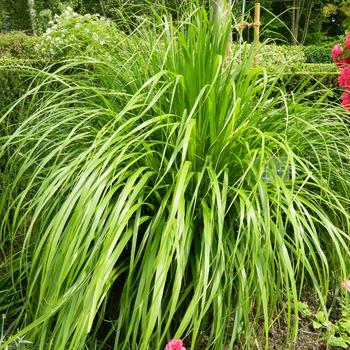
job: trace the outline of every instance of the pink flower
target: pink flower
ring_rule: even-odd
[[[348,92],[344,92],[341,96],[341,104],[343,107],[345,109],[349,111],[350,111],[350,92],[346,91]],[[349,280],[345,280],[343,281],[342,282],[342,286],[348,289],[350,293],[350,282]]]
[[[333,62],[336,62],[338,57],[344,54],[344,51],[341,45],[339,44],[337,44],[333,46],[332,51],[332,58]]]
[[[346,48],[350,50],[350,31],[347,35],[346,39],[345,40],[345,44]]]
[[[344,67],[349,64],[350,64],[350,58],[343,57],[344,53],[343,47],[339,44],[336,44],[332,49],[332,59],[338,67]],[[349,47],[350,45],[350,35],[349,37]]]
[[[173,339],[166,345],[165,350],[186,350],[184,346],[183,348],[183,344],[182,340],[178,339]]]
[[[350,67],[345,67],[341,69],[340,74],[338,78],[338,81],[339,85],[346,89],[350,89]]]

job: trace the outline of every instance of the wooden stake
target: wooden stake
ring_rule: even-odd
[[[243,22],[237,24],[234,28],[238,31],[240,32],[245,29],[253,27],[254,29],[254,44],[256,47],[257,51],[260,43],[260,38],[259,40],[260,34],[260,25],[261,27],[260,18],[260,13],[261,8],[260,3],[255,3],[254,12],[254,21],[253,23],[249,23],[245,21],[241,21]],[[254,66],[258,64],[256,55],[254,58],[254,63],[253,61]]]
[[[256,53],[255,51],[254,63],[253,61],[254,66],[258,65],[257,50],[259,49],[260,41],[259,36],[260,38],[260,24],[261,26],[260,19],[260,3],[255,3],[254,12],[254,21],[253,25],[254,29],[254,42]]]
[[[254,21],[253,23],[249,23],[245,21],[243,21],[234,26],[234,28],[238,31],[248,28],[254,27],[254,41],[255,43],[259,43],[260,29],[261,24],[260,19],[260,13],[261,8],[260,3],[255,3],[254,12]]]
[[[254,30],[254,42],[257,44],[259,44],[260,40],[259,41],[260,31],[260,25],[261,27],[260,18],[260,3],[255,3],[254,14],[254,24],[253,22]]]

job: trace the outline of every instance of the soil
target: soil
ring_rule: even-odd
[[[268,347],[269,350],[334,350],[341,348],[327,346],[322,331],[314,329],[312,323],[312,317],[308,317],[299,315],[298,330],[298,335],[295,343],[289,342],[287,340],[287,328],[285,324],[283,324],[283,320],[272,326],[269,332]],[[315,295],[310,291],[306,291],[303,295],[301,302],[306,303],[313,316],[319,311],[319,304],[315,301],[316,299]],[[265,337],[263,335],[254,340],[250,347],[253,350],[265,350]],[[336,299],[330,295],[329,305],[327,307],[333,306],[330,316],[330,321],[335,321],[340,318],[338,305],[332,305],[332,300]],[[204,348],[208,340],[207,336],[203,334],[200,338],[196,348],[200,349]],[[261,323],[256,333],[263,334],[263,323]],[[234,348],[234,350],[241,350],[246,348],[238,344]],[[190,342],[185,342],[184,345],[190,347]]]

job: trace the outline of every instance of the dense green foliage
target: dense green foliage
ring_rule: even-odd
[[[41,56],[36,49],[36,47],[41,41],[41,39],[37,37],[27,35],[21,32],[12,32],[14,33],[0,34],[0,62],[1,66],[0,73],[0,113],[3,113],[8,106],[22,96],[26,91],[30,83],[31,78],[28,81],[28,70],[20,66],[38,67]],[[0,130],[1,134],[4,130]]]
[[[19,98],[24,94],[28,87],[23,83],[23,79],[21,79],[21,72],[22,70],[22,74],[24,69],[20,70],[17,68],[9,66],[3,66],[4,62],[0,61],[2,66],[0,72],[0,89],[1,93],[0,98],[0,110],[1,114],[5,112],[5,110],[8,106]]]
[[[8,59],[11,58],[27,60],[39,58],[38,54],[35,49],[35,47],[41,40],[40,38],[32,36],[27,35],[22,32],[12,32],[14,33],[0,34],[0,59],[4,58]]]
[[[311,45],[309,46],[305,46],[303,49],[306,58],[306,62],[309,63],[319,63],[323,64],[332,63],[331,54],[332,45],[323,46]]]
[[[323,45],[327,42],[333,42],[335,37],[343,35],[345,31],[349,30],[350,16],[350,0],[299,0],[283,1],[269,0],[260,0],[262,8],[262,21],[263,27],[262,36],[264,40],[269,39],[281,40],[283,42],[287,41],[294,44],[319,45]],[[249,15],[253,16],[252,9],[256,0],[245,0]],[[233,1],[238,6],[245,1]]]
[[[350,18],[350,0],[311,0],[307,1],[301,0],[288,1],[260,0],[262,7],[262,20],[263,26],[262,39],[276,39],[295,44],[323,45],[325,41],[332,41],[333,37],[341,35],[349,28]],[[98,13],[117,22],[126,15],[134,19],[141,15],[149,14],[150,2],[152,6],[167,7],[176,16],[178,11],[182,12],[182,6],[188,0],[101,0],[97,1],[85,0],[18,0],[14,1],[0,0],[0,31],[25,30],[39,34],[44,32],[55,15],[60,14],[68,5],[81,15]],[[242,7],[245,3],[245,18],[249,19],[253,17],[252,9],[256,0],[233,0],[233,12],[239,21],[240,19]],[[208,5],[211,0],[202,0],[201,2]]]
[[[306,59],[303,48],[302,46],[281,45],[271,44],[267,44],[260,47],[257,57],[258,62],[265,67],[269,68],[274,66],[283,67],[286,69],[289,67],[293,67],[293,69],[297,69],[301,67],[306,61]]]
[[[240,63],[236,63],[240,53],[234,50],[233,57],[227,57],[231,24],[212,19],[202,7],[174,25],[168,16],[153,24],[147,18],[128,37],[116,31],[119,38],[113,59],[93,58],[61,62],[57,72],[43,71],[38,74],[30,90],[0,118],[2,126],[15,115],[22,116],[16,126],[12,125],[0,139],[1,176],[0,181],[0,249],[3,255],[0,265],[0,313],[7,313],[4,347],[20,337],[33,342],[33,346],[41,350],[74,350],[96,345],[97,349],[161,349],[168,338],[190,336],[193,350],[201,334],[207,337],[207,348],[221,350],[226,346],[229,350],[240,339],[242,348],[249,347],[249,337],[254,336],[262,319],[266,340],[271,323],[282,316],[286,326],[286,343],[297,333],[298,301],[305,285],[311,284],[324,307],[331,281],[347,276],[349,262],[350,194],[348,114],[321,98],[311,103],[306,100],[315,90],[290,94],[276,85],[276,80],[259,67],[252,68],[253,52]]]
[[[14,5],[12,1],[0,0],[0,31],[25,30],[32,33],[42,34],[49,25],[49,22],[55,18],[55,15],[61,14],[68,6],[72,8],[81,15],[98,13],[117,22],[126,16],[134,19],[138,16],[148,14],[150,5],[162,8],[167,7],[173,14],[177,14],[177,9],[181,7],[185,1],[181,0],[157,0],[153,2],[146,0],[101,0],[97,1],[85,0],[26,0],[16,0]],[[30,2],[32,2],[33,10],[32,17],[30,13]]]
[[[0,19],[1,31],[27,31],[25,30],[31,31],[31,24],[27,0],[18,0],[14,1],[0,0]]]

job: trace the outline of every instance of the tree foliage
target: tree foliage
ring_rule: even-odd
[[[343,34],[350,26],[350,0],[330,0],[326,1],[322,0],[293,0],[287,1],[265,0],[261,0],[262,12],[261,10],[263,28],[262,35],[262,39],[273,39],[283,41],[287,41],[294,44],[322,44],[326,41],[330,41],[335,40],[332,38]],[[255,0],[247,0],[246,3],[248,18],[253,16],[252,10],[254,6]],[[234,3],[237,8],[241,7],[243,1],[239,0]]]

